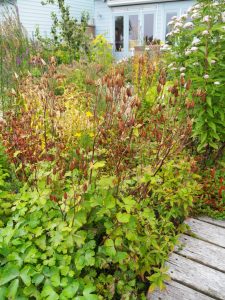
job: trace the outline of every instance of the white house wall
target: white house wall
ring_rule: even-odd
[[[186,12],[188,8],[192,6],[196,2],[193,0],[188,0],[168,2],[134,5],[114,6],[110,7],[104,0],[95,0],[95,16],[96,34],[104,34],[111,43],[115,42],[114,41],[114,20],[115,16],[123,16],[125,17],[132,13],[137,14],[142,18],[143,14],[150,11],[154,12],[155,16],[154,23],[154,37],[163,41],[165,40],[166,26],[166,14],[169,12],[176,12],[178,16]],[[132,54],[126,51],[123,53],[118,53],[118,58]],[[128,37],[125,36],[125,43],[129,42],[128,41]]]
[[[57,8],[52,5],[47,5],[43,6],[41,3],[41,0],[17,0],[17,2],[20,14],[20,19],[22,23],[27,30],[30,36],[34,35],[37,25],[40,29],[41,34],[45,35],[49,35],[51,31],[52,22],[51,15],[52,11],[57,12]],[[90,23],[93,24],[94,12],[94,0],[67,0],[66,2],[70,7],[71,15],[76,18],[80,19],[82,12],[85,11],[89,13],[90,19]]]
[[[0,5],[0,23],[4,18],[4,16],[6,13],[7,10],[7,13],[11,11],[12,8],[13,10],[13,6],[9,5],[8,6],[4,5]]]
[[[106,3],[102,0],[96,0],[95,3],[95,19],[96,35],[98,35],[100,34],[105,36],[111,43],[113,42],[112,29],[112,11]]]

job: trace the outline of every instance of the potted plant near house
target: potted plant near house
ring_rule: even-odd
[[[141,54],[145,51],[149,51],[154,53],[159,54],[160,50],[160,43],[161,43],[160,39],[154,39],[153,36],[149,37],[146,36],[144,39],[143,45],[141,46],[136,46],[134,47],[136,55]]]

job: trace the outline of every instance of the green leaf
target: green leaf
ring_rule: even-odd
[[[44,251],[45,249],[46,251],[46,236],[44,235],[42,236],[38,239],[35,241],[35,243],[40,249]]]
[[[208,124],[211,129],[215,132],[216,132],[216,127],[215,123],[214,123],[211,121],[209,121]]]
[[[116,203],[116,201],[114,197],[110,194],[108,194],[105,198],[105,206],[107,209],[111,209],[115,207]]]
[[[18,290],[19,284],[19,279],[16,279],[12,281],[8,288],[8,293],[7,295],[8,299],[14,300],[16,296]]]
[[[117,217],[117,220],[121,223],[128,223],[130,219],[130,214],[124,213],[118,213],[116,217]]]
[[[59,287],[60,285],[60,276],[59,272],[57,272],[51,276],[51,282],[54,287]]]
[[[94,266],[95,262],[95,252],[91,250],[89,250],[85,252],[85,265],[88,266]]]
[[[109,239],[108,238],[105,242],[105,244],[106,250],[105,250],[107,255],[111,256],[109,257],[114,257],[116,254],[116,249],[115,249],[113,240]]]
[[[22,152],[20,151],[16,151],[13,156],[15,158]]]
[[[207,97],[206,102],[207,100],[207,104],[211,107],[212,107],[212,101],[211,97]]]
[[[19,276],[19,271],[18,267],[15,266],[11,264],[6,265],[1,271],[0,276],[0,286],[4,285],[14,279]]]
[[[206,143],[208,135],[208,132],[207,131],[203,132],[203,134],[201,136],[201,144],[202,144]]]
[[[79,230],[81,231],[77,231],[75,237],[76,237],[75,240],[76,243],[79,248],[84,244],[87,236],[87,232],[83,230]]]
[[[75,258],[75,261],[74,262],[77,269],[78,270],[80,271],[84,268],[85,264],[85,258],[84,256],[79,254],[78,252]]]
[[[23,289],[24,296],[25,295],[30,297],[28,298],[34,297],[34,298],[39,300],[40,298],[41,300],[40,294],[35,286],[31,285],[30,286]]]
[[[96,170],[104,167],[106,163],[104,162],[106,161],[101,161],[94,163],[91,167],[91,169]]]
[[[217,150],[218,149],[218,145],[215,143],[211,141],[210,140],[209,144],[211,147]]]
[[[5,300],[6,299],[7,289],[6,287],[0,287],[0,298],[1,300]]]
[[[32,278],[32,282],[37,286],[43,281],[45,277],[43,277],[45,276],[41,274],[37,274],[33,276],[35,277]]]
[[[31,278],[29,274],[28,274],[30,270],[30,268],[31,267],[27,266],[23,268],[20,273],[20,276],[22,280],[26,286],[30,286],[31,282]]]
[[[84,289],[83,294],[85,298],[85,300],[96,300],[100,299],[95,295],[92,295],[92,293],[96,290],[95,286],[94,286],[90,284],[91,285],[87,285]]]
[[[69,298],[73,298],[78,290],[79,288],[79,283],[77,282],[75,282],[71,284],[64,289],[61,295],[61,296]]]
[[[43,289],[41,295],[42,297],[47,299],[48,300],[55,300],[59,299],[59,298],[58,294],[54,291],[53,287],[49,286],[51,285],[46,284]]]

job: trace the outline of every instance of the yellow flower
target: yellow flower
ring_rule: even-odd
[[[81,137],[81,133],[76,133],[75,136],[77,137]]]
[[[86,116],[89,117],[93,117],[93,115],[89,110],[87,113],[86,111]]]

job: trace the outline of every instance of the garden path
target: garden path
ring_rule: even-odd
[[[191,218],[185,222],[190,226],[191,230],[190,234],[185,234],[180,237],[181,244],[177,247],[167,263],[169,268],[169,274],[172,280],[166,284],[167,287],[165,291],[157,291],[153,294],[149,295],[148,300],[155,300],[225,300],[225,221],[218,221],[205,217],[200,217],[195,219]]]

